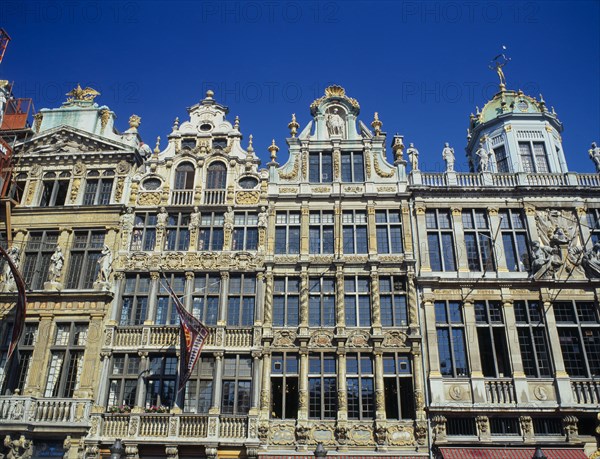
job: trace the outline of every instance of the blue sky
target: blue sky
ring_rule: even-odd
[[[512,60],[505,68],[508,86],[537,97],[541,91],[548,106],[554,106],[564,126],[563,143],[571,171],[593,172],[587,151],[592,141],[600,142],[600,1],[431,1],[368,2],[354,1],[234,1],[162,2],[143,1],[105,2],[101,1],[27,2],[6,0],[0,3],[0,24],[13,38],[0,67],[0,78],[15,81],[15,95],[34,98],[35,109],[57,107],[77,82],[96,88],[103,94],[96,100],[117,112],[117,126],[123,131],[132,112],[142,116],[140,131],[145,142],[153,146],[158,135],[165,139],[176,116],[186,120],[186,108],[203,99],[206,89],[214,89],[216,100],[230,107],[230,119],[239,114],[244,135],[254,134],[254,146],[265,164],[272,137],[280,147],[279,162],[287,158],[285,143],[291,113],[295,113],[302,127],[310,120],[309,105],[331,83],[341,84],[361,104],[361,119],[369,125],[376,110],[388,135],[398,132],[419,149],[422,169],[431,171],[442,170],[441,149],[448,140],[457,152],[457,170],[467,170],[464,152],[469,114],[491,97],[497,88],[497,76],[487,66],[503,44]]]

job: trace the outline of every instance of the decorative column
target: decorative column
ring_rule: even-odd
[[[271,352],[267,342],[265,344],[265,348],[263,351],[262,376],[262,384],[260,400],[260,418],[263,420],[268,420],[270,411],[270,403],[271,383],[270,379],[271,359]]]
[[[343,258],[343,231],[341,203],[337,202],[334,206],[334,254],[337,259]]]
[[[112,301],[112,305],[109,323],[108,321],[107,326],[113,325],[117,325],[119,320],[119,307],[120,299],[122,295],[124,289],[124,285],[125,273],[121,271],[113,273],[113,278],[115,285],[115,295]]]
[[[415,283],[415,272],[408,272],[407,277],[407,298],[409,330],[411,335],[419,335],[420,333],[418,315],[418,310],[417,289]]]
[[[464,230],[462,220],[462,209],[455,207],[451,209],[453,225],[454,239],[456,249],[456,253],[458,272],[469,272],[466,245],[464,239]]]
[[[372,326],[374,335],[380,335],[382,332],[381,314],[380,295],[379,278],[379,274],[377,270],[377,266],[371,266],[371,270],[370,274],[371,280],[371,287],[372,309]]]
[[[256,275],[257,284],[256,282],[256,302],[254,322],[256,326],[262,325],[265,313],[265,273],[259,271]]]
[[[300,296],[299,313],[300,331],[300,335],[308,336],[309,316],[309,279],[308,272],[306,266],[303,266],[300,276]]]
[[[535,217],[536,215],[536,211],[535,207],[525,206],[525,214],[529,236],[531,241],[538,241],[539,239],[538,229]]]
[[[432,272],[431,268],[427,243],[426,210],[423,205],[418,205],[416,209],[417,236],[414,240],[419,241],[419,245],[418,249],[421,267],[420,268],[420,272]]]
[[[221,407],[222,384],[223,362],[224,352],[214,352],[215,364],[214,382],[213,391],[213,404],[209,411],[209,414],[214,414],[219,415]]]
[[[152,325],[155,323],[154,319],[156,314],[157,300],[159,290],[159,286],[160,272],[150,272],[151,281],[148,302],[147,315],[144,321],[143,325]]]
[[[373,203],[369,202],[367,205],[367,212],[368,234],[368,249],[369,255],[377,255],[377,245],[376,228],[375,207]]]
[[[510,358],[512,363],[515,391],[517,399],[517,403],[525,403],[529,402],[528,389],[528,384],[524,370],[518,336],[518,330],[516,326],[516,319],[514,309],[514,305],[512,300],[505,300],[503,303],[503,310],[505,322],[506,337],[510,354]]]
[[[299,390],[299,399],[298,420],[304,420],[304,421],[308,419],[308,374],[309,368],[308,349],[304,348],[299,350],[300,360],[300,367]]]
[[[337,384],[338,406],[337,421],[347,421],[348,417],[347,408],[347,392],[346,375],[347,371],[346,360],[346,350],[342,348],[337,349],[338,363]]]
[[[412,233],[412,224],[410,216],[410,209],[407,204],[403,203],[401,207],[401,212],[403,240],[403,246],[406,259],[413,259],[414,255],[413,240],[417,242],[417,237],[413,238]]]
[[[95,378],[97,373],[96,369],[97,359],[102,346],[103,326],[103,322],[104,314],[100,312],[91,313],[88,331],[88,336],[86,346],[86,351],[84,354],[84,359],[79,386],[72,396],[75,398],[86,398],[90,399],[94,397],[94,386],[97,384]]]
[[[108,383],[110,371],[111,352],[100,352],[101,365],[100,378],[98,387],[98,391],[96,395],[95,402],[96,405],[100,406],[104,405],[105,401],[107,397],[108,387]]]
[[[137,390],[135,406],[132,411],[140,413],[143,412],[143,408],[145,407],[146,391],[147,390],[144,379],[149,369],[149,363],[148,352],[142,351],[138,351],[138,355],[139,355],[141,359],[140,364],[140,372],[138,378]]]
[[[501,223],[500,218],[498,214],[499,212],[498,208],[492,208],[494,207],[488,209],[489,218],[490,222],[490,235],[492,239],[491,242],[493,245],[493,254],[496,261],[497,272],[508,272],[507,264],[503,248],[501,243],[496,241],[495,236],[499,236],[501,241],[502,236],[500,230]]]
[[[266,232],[266,249],[268,254],[273,254],[275,246],[275,239],[276,217],[276,212],[274,206],[268,206],[267,210],[269,218],[268,219],[268,224]]]
[[[411,350],[413,374],[414,388],[414,394],[416,417],[417,421],[425,421],[426,419],[424,391],[423,370],[421,348],[421,343],[415,340],[413,341]]]
[[[385,421],[386,419],[385,405],[384,388],[384,380],[383,357],[383,351],[380,349],[376,349],[373,353],[374,358],[375,382],[376,421]]]
[[[273,299],[274,277],[272,272],[272,268],[268,267],[265,276],[264,274],[265,283],[264,308],[264,312],[263,316],[264,320],[263,324],[265,329],[265,335],[269,329],[269,335],[270,335],[270,331],[273,325]]]
[[[193,310],[193,301],[194,281],[195,277],[194,273],[190,271],[186,271],[185,274],[186,282],[184,290],[184,294],[183,303],[187,311],[191,313]]]
[[[339,335],[345,335],[346,324],[345,323],[345,316],[344,293],[344,274],[342,265],[336,265],[336,294],[335,298],[336,316],[336,333]]]
[[[261,374],[261,356],[262,356],[260,351],[253,351],[252,354],[253,361],[252,372],[252,389],[251,412],[257,412],[260,404]]]
[[[465,337],[467,352],[469,357],[472,391],[474,403],[486,403],[485,387],[482,370],[481,361],[478,343],[476,321],[475,317],[474,304],[470,299],[463,302],[463,314],[465,326]]]
[[[221,277],[221,287],[219,304],[219,308],[217,325],[225,326],[226,322],[227,302],[229,286],[229,272],[224,271],[220,273]]]
[[[585,208],[580,206],[576,208],[576,212],[579,222],[579,227],[581,232],[580,234],[582,242],[589,241],[588,247],[583,247],[587,249],[591,249],[592,243],[591,235],[590,234],[593,228],[590,228],[587,221],[587,212]]]
[[[47,373],[46,368],[48,360],[50,346],[51,346],[54,339],[54,323],[53,325],[54,314],[50,312],[40,312],[40,320],[38,328],[38,344],[34,347],[31,359],[31,366],[29,372],[29,376],[24,391],[24,395],[29,395],[35,397],[42,397],[44,392],[43,381],[44,377]],[[46,341],[42,342],[41,337],[46,337]]]
[[[309,221],[310,215],[309,208],[308,204],[303,203],[301,207],[301,227],[300,250],[300,255],[308,255],[309,251]]]

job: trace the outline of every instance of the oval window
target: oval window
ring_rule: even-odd
[[[256,178],[252,177],[244,177],[239,180],[239,184],[241,188],[247,189],[251,189],[256,187],[258,185],[258,181]]]
[[[154,190],[158,189],[161,185],[162,183],[159,179],[155,178],[149,178],[144,181],[142,185],[145,190]]]
[[[200,125],[199,129],[204,132],[208,132],[208,131],[212,130],[213,126],[212,125],[208,123],[205,123]]]

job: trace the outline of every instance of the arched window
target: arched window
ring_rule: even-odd
[[[187,162],[179,165],[176,170],[175,177],[174,190],[189,190],[193,189],[195,170],[193,165]]]
[[[207,182],[206,189],[222,189],[226,188],[227,169],[224,163],[220,162],[212,162],[208,167]]]
[[[64,205],[67,197],[67,191],[69,186],[70,176],[70,172],[64,171],[59,174],[52,172],[45,174],[43,178],[43,188],[39,206],[43,207],[60,206]]]

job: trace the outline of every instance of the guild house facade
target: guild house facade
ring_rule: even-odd
[[[563,125],[545,103],[501,84],[498,93],[470,118],[466,150],[470,172],[455,171],[455,150],[448,144],[440,148],[446,172],[420,171],[418,150],[401,136],[387,136],[376,112],[368,125],[360,120],[360,103],[335,84],[310,105],[311,122],[302,127],[292,115],[285,154],[272,142],[269,161],[262,169],[250,135],[244,140],[241,120],[217,101],[212,91],[188,110],[189,120],[175,120],[165,142],[158,137],[154,149],[143,143],[138,132],[140,118],[133,114],[124,133],[117,130],[114,115],[94,89],[76,87],[61,107],[38,112],[30,136],[14,146],[12,217],[0,225],[2,243],[18,266],[28,287],[28,310],[17,353],[9,362],[6,357],[14,321],[15,283],[6,263],[2,265],[0,340],[0,428],[5,458],[108,458],[117,438],[124,447],[112,454],[125,458],[215,458],[308,459],[320,442],[330,458],[531,458],[537,446],[548,459],[583,459],[597,456],[600,356],[600,175],[569,172],[561,141]],[[167,283],[210,332],[186,389],[179,392],[179,318]],[[593,145],[588,154],[600,170],[600,149]]]

